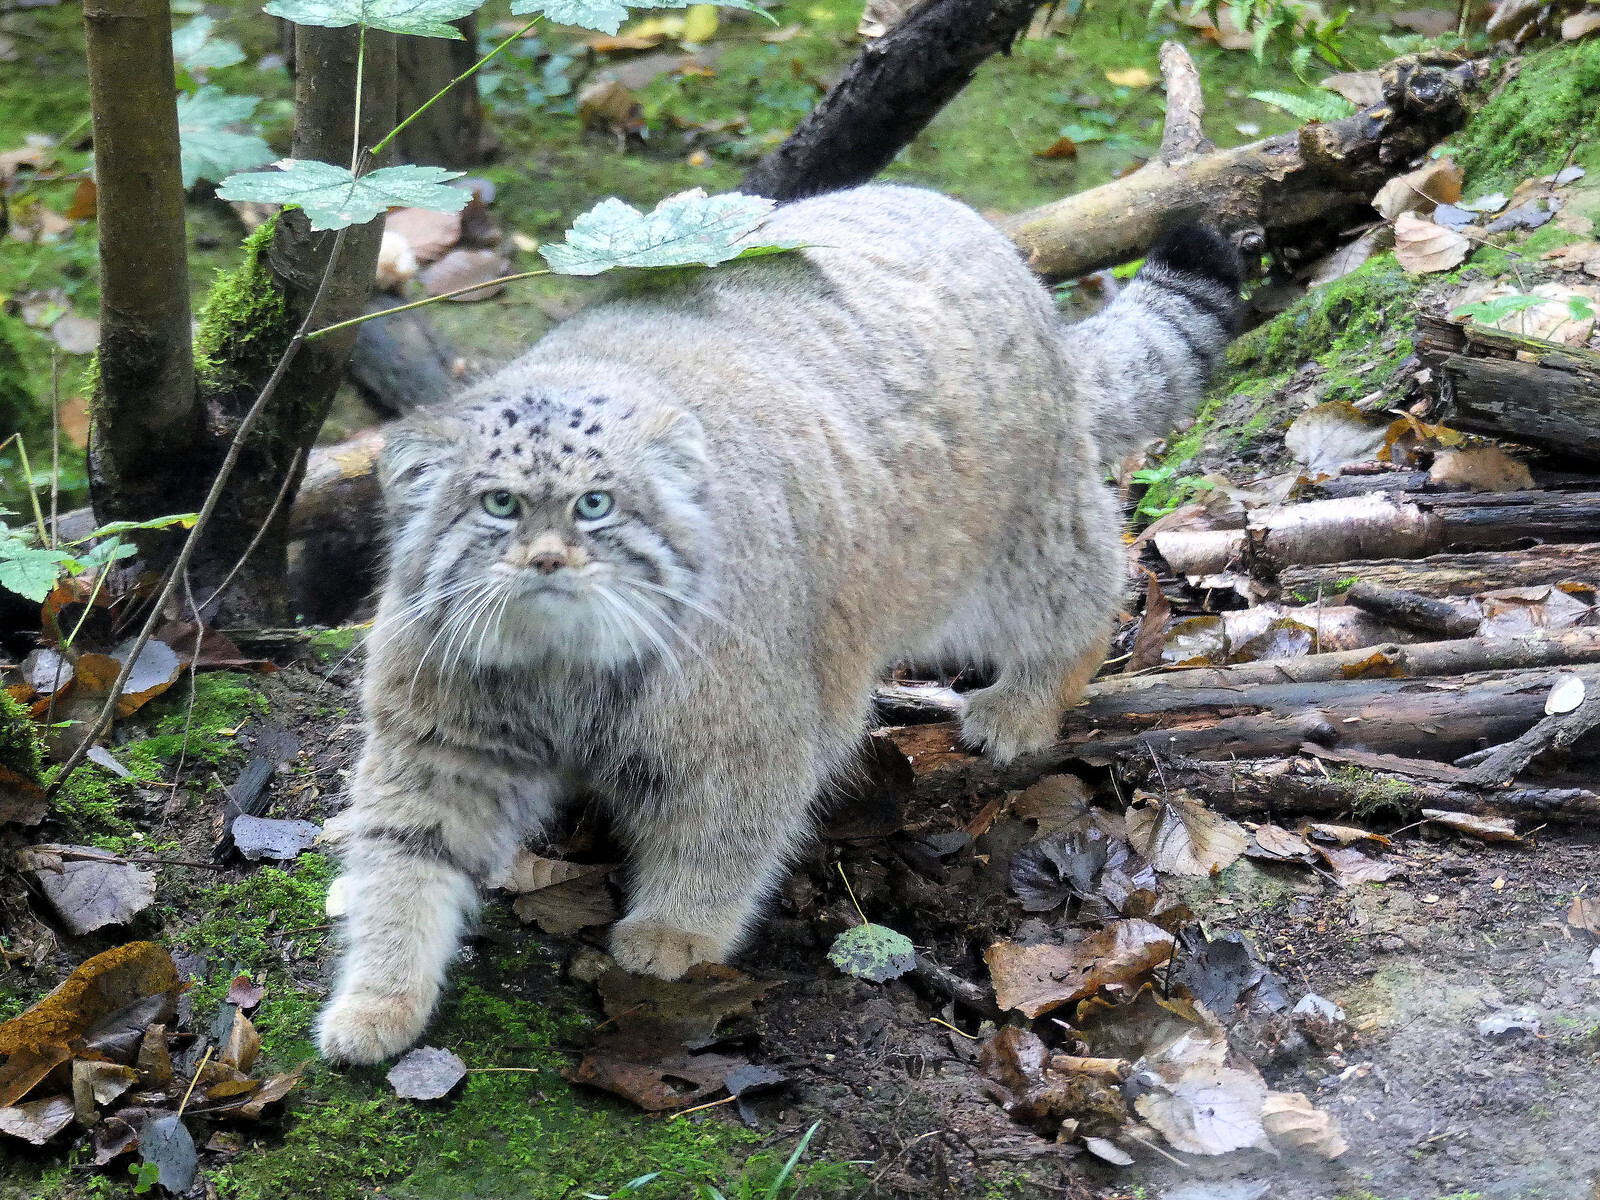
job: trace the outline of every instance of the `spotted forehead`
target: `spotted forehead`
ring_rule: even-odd
[[[633,414],[597,392],[577,398],[500,395],[481,400],[461,415],[479,444],[486,448],[485,460],[502,469],[509,468],[531,474],[555,474],[576,476],[602,483],[612,477],[603,441],[612,424],[629,420]]]

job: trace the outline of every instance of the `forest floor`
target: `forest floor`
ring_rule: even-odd
[[[267,771],[265,817],[323,824],[337,811],[360,741],[356,696],[364,630],[351,627],[240,646],[273,666],[199,673],[119,723],[110,750],[132,777],[86,766],[41,825],[0,827],[0,852],[61,843],[123,857],[154,878],[154,900],[126,922],[74,937],[42,899],[36,874],[0,872],[0,1020],[17,1017],[90,958],[139,937],[160,943],[192,983],[174,1019],[180,1076],[243,1007],[261,1038],[259,1077],[304,1069],[288,1099],[255,1122],[194,1110],[198,1197],[473,1197],[686,1196],[709,1184],[732,1200],[762,1196],[815,1123],[786,1196],[1165,1197],[1171,1200],[1593,1200],[1599,1193],[1600,976],[1590,935],[1567,920],[1574,898],[1595,882],[1596,838],[1585,827],[1524,823],[1521,843],[1489,843],[1374,806],[1332,817],[1393,838],[1378,857],[1397,871],[1381,883],[1343,883],[1330,872],[1243,856],[1217,872],[1162,878],[1163,903],[1184,903],[1200,927],[1156,981],[1218,993],[1229,1045],[1275,1092],[1298,1092],[1338,1122],[1349,1148],[1337,1158],[1249,1149],[1211,1156],[1135,1144],[1124,1168],[1007,1114],[983,1050],[997,1024],[916,973],[880,984],[842,974],[826,956],[833,938],[866,918],[910,936],[919,954],[988,992],[987,948],[1061,936],[1020,901],[1013,866],[1044,832],[1015,788],[935,762],[842,805],[785,887],[761,939],[736,965],[767,988],[761,1000],[712,1015],[714,1050],[782,1076],[739,1100],[686,1114],[656,1113],[568,1079],[592,1042],[634,1011],[604,972],[602,924],[556,936],[522,920],[512,894],[492,896],[424,1043],[455,1053],[472,1073],[445,1099],[400,1099],[382,1068],[333,1070],[315,1058],[310,1029],[334,964],[331,848],[314,843],[278,864],[213,857],[230,791],[251,771]],[[1238,343],[1198,423],[1155,451],[1129,502],[1143,522],[1205,492],[1204,476],[1241,482],[1285,465],[1284,428],[1311,403],[1360,399],[1409,376],[1417,312],[1447,313],[1472,287],[1576,281],[1540,256],[1593,238],[1600,211],[1600,82],[1562,108],[1478,121],[1453,141],[1469,199],[1574,161],[1593,175],[1566,186],[1561,220],[1496,240],[1453,271],[1409,276],[1388,253],[1306,296]],[[712,75],[661,73],[636,87],[651,140],[586,132],[568,101],[494,108],[503,156],[481,173],[498,185],[494,216],[508,230],[546,239],[604,194],[646,204],[682,186],[729,187],[774,131],[789,127],[853,53],[858,8],[820,3],[772,10],[803,32],[775,45],[734,19]],[[997,58],[888,173],[1009,212],[1106,180],[1159,138],[1159,92],[1110,84],[1105,71],[1154,67],[1159,39],[1139,6],[1087,8],[1075,26]],[[38,70],[0,78],[0,150],[33,133],[64,135],[87,110],[76,7],[6,11],[0,28]],[[13,1139],[0,1146],[0,1198],[109,1197],[147,1188],[125,1154],[96,1167],[94,1147],[65,1135],[37,1149]],[[583,300],[581,285],[563,282],[448,311],[438,322],[475,369],[502,360]],[[1246,94],[1261,88],[1305,89],[1287,68],[1196,43],[1213,139],[1226,146],[1294,123]],[[92,221],[42,243],[0,240],[0,293],[59,290],[74,313],[95,313]],[[207,7],[249,56],[212,79],[265,97],[268,138],[284,140],[286,89],[269,23],[244,10]],[[197,196],[191,206],[197,298],[207,270],[233,262],[242,231],[226,207]],[[1064,123],[1109,104],[1127,140],[1090,144],[1076,160],[1039,158]],[[30,392],[47,395],[50,346],[42,331],[4,315]],[[605,831],[584,815],[557,841],[567,861],[615,863]],[[1352,51],[1368,67],[1388,57],[1386,16],[1363,10]],[[1552,77],[1595,78],[1594,41],[1544,53]],[[1236,932],[1250,950],[1243,972],[1203,967],[1208,947]],[[1297,1022],[1265,996],[1296,1004],[1310,993],[1343,1010],[1336,1022]],[[737,113],[746,123],[705,154],[680,134]],[[1110,771],[1077,771],[1102,813],[1122,808]],[[352,394],[329,438],[373,419]],[[1165,1018],[1124,987],[1139,1011],[1111,1041]],[[241,1006],[228,1004],[238,974],[263,991]],[[998,1025],[1059,1031],[1008,1013]],[[542,79],[548,57],[515,69]],[[67,371],[68,406],[82,383]]]

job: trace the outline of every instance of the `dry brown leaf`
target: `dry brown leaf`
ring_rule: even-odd
[[[562,1072],[572,1082],[611,1091],[650,1112],[661,1112],[692,1105],[725,1088],[728,1074],[750,1065],[747,1058],[718,1054],[693,1055],[681,1053],[634,1057],[608,1050],[595,1050],[585,1055],[576,1068]]]
[[[50,1045],[41,1048],[23,1047],[12,1053],[0,1069],[0,1108],[8,1107],[20,1101],[58,1066],[72,1058],[72,1053],[66,1046]]]
[[[1132,673],[1158,666],[1162,663],[1167,624],[1172,614],[1171,605],[1164,593],[1154,572],[1146,570],[1146,593],[1144,609],[1129,660],[1124,669],[1125,673]]]
[[[1269,1143],[1260,1117],[1267,1094],[1266,1084],[1255,1073],[1201,1061],[1185,1069],[1175,1081],[1166,1082],[1135,1100],[1135,1108],[1172,1146],[1184,1153],[1212,1156]]]
[[[1232,865],[1252,841],[1243,828],[1180,791],[1165,797],[1142,791],[1135,793],[1134,802],[1126,814],[1130,844],[1160,872],[1202,877]]]
[[[1592,241],[1584,241],[1567,245],[1546,253],[1541,257],[1550,262],[1560,270],[1572,272],[1581,272],[1600,277],[1600,242]]]
[[[1370,858],[1357,849],[1332,846],[1315,846],[1316,851],[1323,857],[1339,885],[1344,888],[1358,884],[1383,882],[1403,872],[1404,868],[1402,864]]]
[[[1414,274],[1433,273],[1452,269],[1465,261],[1472,249],[1471,244],[1462,234],[1408,213],[1402,213],[1395,219],[1396,257],[1403,269]]]
[[[106,1018],[142,1000],[159,995],[164,997],[163,1007],[175,1012],[178,997],[189,985],[180,980],[169,952],[152,942],[133,942],[96,955],[79,966],[61,985],[26,1012],[0,1026],[0,1054],[12,1055],[25,1048],[47,1054],[50,1047],[67,1046]]]
[[[1394,228],[1386,222],[1373,227],[1351,242],[1313,264],[1307,286],[1316,287],[1340,279],[1354,271],[1376,254],[1391,248],[1394,243]]]
[[[109,925],[125,924],[154,902],[156,875],[105,852],[90,847],[66,845],[47,845],[29,848],[25,853],[32,874],[49,904],[73,932],[80,936]]]
[[[67,209],[64,215],[70,220],[74,221],[92,219],[97,215],[97,186],[94,180],[86,178],[79,182],[75,188]]]
[[[1507,818],[1486,817],[1465,813],[1427,809],[1422,809],[1421,814],[1422,819],[1488,841],[1498,841],[1520,843],[1523,839],[1516,833],[1513,821]]]
[[[1115,921],[1073,945],[1045,944],[1027,947],[1009,941],[993,944],[984,955],[1001,1009],[1016,1009],[1032,1019],[1072,1001],[1090,996],[1107,984],[1128,982],[1171,957],[1175,944],[1172,935],[1147,920],[1131,919]]]
[[[1384,444],[1388,421],[1375,419],[1346,401],[1320,404],[1300,414],[1289,427],[1284,438],[1284,445],[1294,459],[1313,475],[1334,474],[1342,465],[1373,461]]]
[[[1345,846],[1362,842],[1370,842],[1382,847],[1391,843],[1388,837],[1358,827],[1324,822],[1313,822],[1305,824],[1304,831],[1315,835],[1323,841]]]
[[[578,96],[578,109],[581,122],[585,128],[611,132],[626,129],[633,120],[638,109],[638,103],[632,92],[616,79],[602,77],[588,84]]]
[[[518,896],[512,908],[524,922],[537,922],[545,933],[566,934],[588,926],[606,924],[616,919],[618,911],[605,881],[615,864],[584,865],[541,857],[523,848],[518,854],[508,872],[494,883]]]
[[[1330,1114],[1314,1107],[1303,1093],[1270,1092],[1264,1101],[1261,1113],[1262,1123],[1269,1135],[1278,1143],[1310,1152],[1330,1161],[1345,1153],[1348,1147],[1342,1136],[1337,1120]]]
[[[73,1122],[74,1106],[70,1098],[61,1096],[36,1101],[8,1108],[0,1108],[0,1132],[29,1142],[34,1145],[42,1146]]]
[[[1463,171],[1447,156],[1431,160],[1415,170],[1388,180],[1371,202],[1386,220],[1393,221],[1404,213],[1416,213],[1425,217],[1438,204],[1456,204],[1462,197]]]
[[[1257,849],[1268,858],[1284,861],[1310,861],[1313,853],[1303,836],[1278,826],[1269,824],[1254,829],[1254,836]]]
[[[1078,144],[1068,137],[1062,135],[1044,149],[1033,152],[1035,157],[1049,159],[1076,158],[1079,151]]]
[[[253,1024],[242,1012],[236,1011],[227,1037],[217,1054],[220,1062],[244,1074],[251,1072],[260,1051],[261,1042]]]
[[[99,1118],[99,1109],[117,1099],[138,1081],[138,1073],[131,1067],[85,1059],[75,1059],[72,1064],[72,1085],[75,1114],[80,1123],[87,1127],[94,1124]]]
[[[36,825],[48,814],[50,807],[43,788],[33,781],[8,768],[0,766],[0,824],[13,823],[28,826]]]
[[[1035,820],[1038,825],[1031,841],[1037,842],[1055,833],[1075,833],[1086,829],[1090,822],[1088,789],[1081,779],[1071,774],[1058,774],[1045,777],[1014,797],[1010,806],[1012,814],[1022,819]]]
[[[1116,70],[1108,70],[1104,72],[1106,80],[1115,86],[1134,88],[1148,87],[1156,81],[1156,77],[1147,69],[1138,66]]]
[[[1581,894],[1574,896],[1567,914],[1567,924],[1575,928],[1600,938],[1600,898]]]
[[[1453,451],[1444,451],[1436,455],[1429,472],[1429,482],[1441,486],[1460,486],[1473,491],[1502,492],[1533,489],[1534,482],[1527,466],[1493,445]]]

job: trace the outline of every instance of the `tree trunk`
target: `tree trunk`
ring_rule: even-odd
[[[184,206],[169,9],[166,0],[92,0],[84,6],[99,205],[101,320],[97,386],[93,397],[90,472],[95,507],[104,518],[143,519],[174,511],[173,473],[186,470],[199,429],[192,356]]]
[[[243,452],[235,478],[194,561],[196,584],[215,586],[232,568],[259,531],[262,537],[228,596],[219,601],[224,621],[259,623],[281,622],[288,614],[285,587],[289,514],[287,504],[267,523],[286,473],[293,470],[290,497],[304,469],[305,459],[342,380],[357,332],[354,328],[304,343]],[[318,293],[336,233],[312,233],[303,212],[286,211],[252,252],[233,284],[237,294],[202,326],[201,347],[215,356],[201,373],[209,465],[219,462],[242,418]],[[349,165],[354,131],[358,29],[296,26],[296,124],[292,157]],[[348,228],[339,265],[323,294],[315,324],[325,326],[362,314],[371,291],[383,225],[378,221]],[[365,35],[361,145],[376,145],[395,124],[396,66],[395,37],[370,29]]]
[[[486,128],[475,75],[454,88],[395,139],[399,158],[408,163],[466,169],[481,165],[487,158]],[[404,35],[397,39],[398,87],[398,114],[402,118],[413,113],[478,59],[478,20],[474,13],[452,24],[463,34],[463,40]]]
[[[745,193],[786,201],[870,182],[966,86],[980,66],[995,52],[1005,52],[1026,28],[1040,0],[923,0],[884,36],[869,43],[838,82],[786,140],[751,169],[740,186]]]

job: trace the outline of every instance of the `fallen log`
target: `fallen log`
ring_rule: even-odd
[[[1269,576],[1281,576],[1288,567],[1355,560],[1382,550],[1392,557],[1425,557],[1453,548],[1511,547],[1530,538],[1550,542],[1584,542],[1600,533],[1600,492],[1557,492],[1538,490],[1502,493],[1371,493],[1256,510],[1248,514],[1246,528],[1229,530],[1169,530],[1154,534],[1153,543],[1174,573],[1189,576],[1212,575],[1242,564]]]
[[[1261,228],[1275,244],[1309,240],[1316,229],[1344,229],[1371,215],[1370,200],[1386,180],[1465,120],[1465,95],[1478,76],[1473,65],[1451,56],[1407,56],[1382,67],[1385,102],[1342,120],[1307,125],[1296,131],[1242,146],[1173,162],[1155,160],[1123,178],[1007,219],[1000,225],[1022,248],[1031,266],[1048,279],[1072,278],[1138,258],[1170,225],[1183,220],[1200,220],[1231,231]]]
[[[1588,698],[1573,711],[1549,715],[1518,738],[1498,747],[1466,773],[1466,781],[1475,786],[1484,787],[1499,786],[1511,781],[1530,765],[1538,756],[1551,749],[1566,749],[1600,725],[1600,696],[1591,692]]]
[[[1408,590],[1428,596],[1470,595],[1500,588],[1550,585],[1571,582],[1600,583],[1600,541],[1574,544],[1537,546],[1522,550],[1439,555],[1413,560],[1387,558],[1311,564],[1287,568],[1277,578],[1282,594],[1312,599],[1321,591],[1330,595],[1342,590],[1353,579],[1379,586]]]
[[[1470,637],[1478,628],[1480,616],[1458,604],[1407,590],[1381,587],[1366,581],[1359,581],[1344,594],[1344,601],[1381,620],[1408,628],[1431,632],[1454,638]]]
[[[1436,371],[1444,404],[1443,420],[1454,428],[1512,439],[1561,457],[1591,463],[1600,457],[1600,353],[1423,314],[1419,319],[1418,355]]]
[[[1163,759],[1159,771],[1149,759],[1132,761],[1123,772],[1124,783],[1153,790],[1186,791],[1217,811],[1230,816],[1262,820],[1347,814],[1365,819],[1378,812],[1402,818],[1413,818],[1423,809],[1549,821],[1591,821],[1600,816],[1600,793],[1585,789],[1533,787],[1493,793],[1373,771],[1325,773],[1301,769],[1293,759],[1263,759],[1220,762]]]

